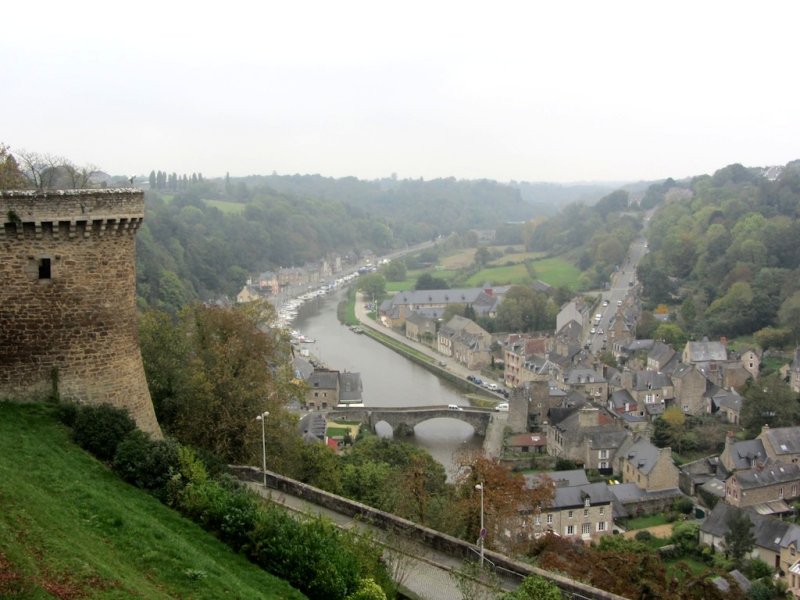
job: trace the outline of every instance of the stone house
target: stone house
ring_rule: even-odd
[[[767,454],[761,439],[736,441],[733,432],[729,431],[726,435],[725,446],[719,458],[720,464],[725,473],[730,474],[738,470],[745,470],[754,468],[758,465],[764,465],[767,459]]]
[[[679,471],[673,462],[670,448],[658,448],[645,439],[636,436],[623,445],[617,455],[618,466],[617,470],[622,476],[624,482],[636,484],[640,489],[650,492],[679,488]]]
[[[739,356],[739,360],[741,365],[755,381],[759,378],[762,352],[760,349],[749,349],[742,352]]]
[[[568,390],[578,391],[588,398],[591,398],[604,405],[608,397],[608,384],[603,375],[590,368],[582,367],[578,366],[571,369],[564,375],[564,383]]]
[[[461,316],[457,315],[441,326],[437,334],[437,351],[441,354],[454,358],[459,362],[471,369],[480,368],[489,364],[491,360],[489,350],[492,340],[491,335],[471,320]]]
[[[605,411],[593,406],[585,406],[576,410],[567,410],[568,416],[562,419],[555,418],[556,412],[552,410],[548,412],[549,422],[546,427],[547,451],[549,455],[571,460],[585,469],[595,469],[608,472],[612,470],[616,453],[630,433],[624,429],[623,424]]]
[[[552,504],[533,517],[534,536],[551,532],[563,537],[582,541],[587,543],[600,537],[611,533],[613,528],[613,498],[608,489],[607,483],[603,482],[570,487],[556,487]]]
[[[665,366],[671,361],[676,354],[675,350],[669,345],[656,340],[647,355],[647,363],[646,368],[647,370],[660,372],[664,370]]]
[[[537,433],[519,433],[521,434],[512,435],[508,437],[505,443],[509,450],[523,453],[546,454],[546,438],[543,434]]]
[[[505,384],[510,387],[517,387],[525,381],[530,380],[519,375],[525,368],[525,363],[533,356],[545,356],[553,346],[553,338],[549,336],[540,336],[534,337],[521,334],[509,334],[503,343],[504,377]]]
[[[259,274],[254,283],[259,289],[268,291],[269,293],[274,294],[278,293],[280,286],[278,275],[273,271],[266,271]]]
[[[761,560],[773,567],[778,574],[787,574],[792,566],[797,562],[798,539],[800,535],[800,527],[773,517],[765,516],[748,509],[741,509],[753,524],[754,548],[750,556]],[[713,547],[716,552],[725,552],[725,537],[729,530],[728,522],[737,509],[723,502],[718,502],[701,525],[700,530],[700,543]]]
[[[436,341],[436,333],[437,319],[434,315],[426,314],[421,311],[414,311],[408,315],[405,321],[405,336],[411,340],[433,346]]]
[[[687,342],[682,355],[682,362],[686,364],[693,364],[705,366],[711,363],[718,362],[723,362],[728,360],[727,350],[725,344],[719,341],[710,341],[705,337],[700,341],[691,341]]]
[[[672,380],[674,388],[674,402],[686,413],[692,415],[699,415],[708,411],[706,392],[711,383],[695,364],[682,364],[672,373]]]
[[[311,410],[318,410],[336,407],[341,404],[354,405],[362,404],[362,381],[359,373],[347,372],[341,372],[334,370],[315,368],[307,379],[308,387],[305,400],[306,407]]]
[[[794,463],[772,463],[765,466],[758,465],[754,468],[736,471],[725,480],[725,502],[738,507],[754,507],[760,514],[780,514],[790,512],[792,508],[786,504],[800,498],[800,464]]]
[[[573,321],[577,323],[581,330],[588,330],[592,317],[592,306],[581,297],[576,297],[564,304],[557,315],[556,322],[556,331],[561,331],[569,322]]]
[[[765,450],[768,456],[774,460],[789,463],[797,463],[800,459],[800,426],[778,428],[774,428],[764,425],[758,439],[762,441]]]
[[[739,424],[742,402],[742,398],[737,392],[721,389],[710,395],[711,407],[711,412],[717,412],[725,417],[727,423],[735,424]]]
[[[236,296],[236,301],[241,304],[263,299],[264,299],[264,294],[257,287],[250,285],[245,285]]]
[[[634,400],[644,409],[651,405],[658,405],[661,409],[656,413],[660,414],[667,403],[672,401],[674,397],[674,387],[671,378],[665,374],[656,371],[623,369],[619,381],[622,388],[628,391]]]

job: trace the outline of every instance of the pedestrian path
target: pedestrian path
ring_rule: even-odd
[[[464,565],[461,560],[422,545],[407,539],[390,539],[386,531],[284,492],[266,488],[259,482],[246,482],[247,487],[262,496],[295,512],[311,516],[322,516],[344,529],[357,529],[371,535],[378,541],[387,545],[386,557],[390,567],[397,576],[401,585],[415,597],[421,600],[462,600],[462,595],[451,572],[456,571]]]

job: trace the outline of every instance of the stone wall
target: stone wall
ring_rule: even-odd
[[[144,198],[140,190],[0,191],[0,366],[0,396],[20,400],[41,400],[56,394],[63,400],[98,404],[107,403],[128,409],[140,428],[155,435],[161,436],[145,379],[138,340],[135,295],[135,234],[144,218]]]
[[[457,538],[414,523],[392,514],[381,511],[360,503],[322,490],[272,472],[267,472],[268,487],[293,495],[342,514],[347,515],[380,528],[392,531],[447,554],[466,560],[475,560],[475,546]],[[521,579],[530,574],[538,574],[553,582],[570,595],[579,598],[599,600],[625,600],[622,597],[536,567],[516,561],[504,555],[485,549],[485,557],[504,572],[519,574]],[[263,478],[263,472],[255,467],[243,466],[231,466],[232,471],[242,480],[261,482]]]

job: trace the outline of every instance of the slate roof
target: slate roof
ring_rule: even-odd
[[[727,351],[725,345],[718,341],[710,341],[704,337],[702,341],[696,342],[691,341],[687,342],[686,355],[688,362],[699,363],[713,361],[723,361],[727,360]]]
[[[332,371],[315,370],[308,379],[309,386],[312,388],[327,389],[336,389],[338,384],[338,372]]]
[[[604,383],[605,381],[602,375],[589,368],[573,368],[568,373],[566,383],[570,385],[579,385],[587,383]]]
[[[612,393],[609,399],[610,406],[617,412],[624,412],[626,404],[632,409],[637,409],[637,402],[626,389],[623,389],[612,392]]]
[[[422,306],[430,305],[467,304],[472,306],[478,314],[482,315],[492,311],[500,300],[488,294],[481,288],[461,288],[459,289],[402,291],[397,293],[388,301],[392,306],[405,305],[418,305]]]
[[[540,480],[541,475],[546,475],[558,487],[569,487],[585,485],[589,484],[589,482],[584,469],[575,469],[573,470],[552,471],[541,474],[525,474],[526,482],[534,482],[533,485],[537,485]]]
[[[763,461],[767,456],[763,443],[759,438],[754,440],[747,440],[736,442],[731,446],[730,455],[734,469],[739,470],[752,469],[755,460]]]
[[[650,339],[643,339],[639,340],[634,340],[623,349],[627,352],[632,353],[641,350],[649,351],[654,345],[654,340]]]
[[[406,321],[419,326],[426,326],[430,324],[438,318],[437,313],[443,312],[439,309],[427,308],[423,308],[411,312],[406,316]]]
[[[675,351],[671,346],[657,340],[648,354],[648,359],[654,360],[660,364],[665,364],[675,355]]]
[[[779,459],[781,455],[800,454],[800,427],[771,428],[763,432],[760,437],[764,437],[770,445],[774,452]]]
[[[659,390],[672,385],[672,382],[669,376],[663,373],[654,371],[646,371],[636,371],[634,378],[634,383],[633,388],[637,391],[643,391],[651,389]]]
[[[800,464],[794,463],[774,463],[762,469],[754,468],[738,471],[732,475],[743,490],[756,488],[789,482],[795,482],[800,481]]]
[[[356,401],[361,401],[363,388],[360,373],[348,372],[341,372],[339,375],[339,383],[340,387],[339,394],[339,402]]]
[[[604,482],[583,485],[564,487],[556,487],[553,502],[551,508],[559,510],[571,508],[582,508],[585,504],[585,500],[588,496],[591,505],[611,504],[613,499],[611,494],[608,489],[609,486]]]
[[[712,400],[717,408],[726,408],[738,412],[741,410],[742,398],[736,391],[732,390],[731,391],[720,389],[718,392],[712,395]]]
[[[761,515],[749,510],[740,509],[754,524],[753,533],[757,546],[778,553],[780,552],[781,544],[790,527],[795,527],[778,519]],[[729,529],[727,522],[737,509],[734,507],[723,502],[718,502],[701,525],[700,531],[718,538],[723,538]]]
[[[625,458],[641,472],[645,474],[649,474],[655,466],[660,455],[659,449],[647,440],[639,439],[626,451]]]

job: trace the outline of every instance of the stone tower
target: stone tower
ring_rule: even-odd
[[[21,400],[40,400],[57,393],[61,399],[96,404],[107,403],[128,409],[140,428],[160,438],[161,434],[146,383],[138,340],[135,295],[135,234],[144,219],[144,192],[130,189],[105,190],[35,191],[0,191],[0,381],[0,397]]]

